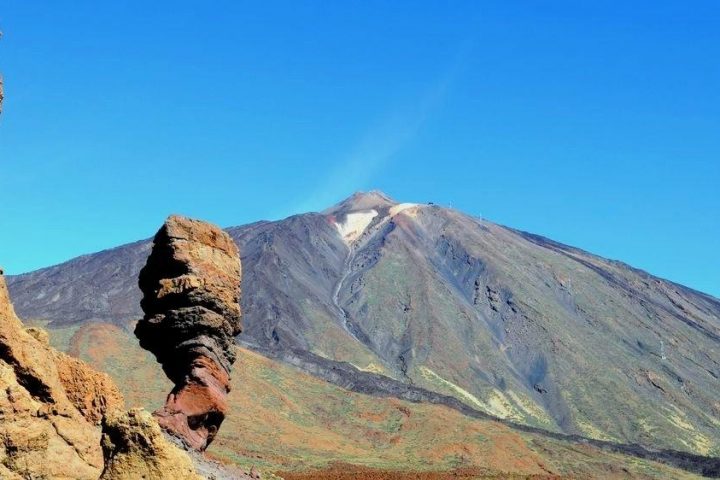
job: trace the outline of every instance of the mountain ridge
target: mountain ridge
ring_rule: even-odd
[[[456,398],[479,411],[548,430],[612,441],[710,454],[718,451],[717,425],[720,408],[718,341],[720,302],[714,297],[567,245],[431,204],[401,204],[384,195],[359,193],[322,212],[295,215],[276,222],[265,221],[226,229],[240,247],[249,290],[244,297],[246,332],[239,339],[265,349],[294,348]],[[135,316],[137,289],[130,279],[148,251],[149,241],[140,241],[10,279],[18,311],[27,318],[43,319],[56,328],[99,320],[127,327]],[[344,221],[355,213],[376,211],[375,215],[355,218],[360,221],[343,230]]]
[[[658,275],[640,267],[635,267],[624,260],[606,257],[596,254],[585,248],[575,246],[562,242],[554,240],[544,234],[538,234],[521,229],[497,224],[529,238],[536,238],[539,242],[558,247],[565,250],[573,250],[611,262],[620,264],[625,267],[632,269],[641,274],[653,277],[703,296],[720,305],[720,298],[710,293]],[[317,212],[312,211],[296,213],[284,218],[276,220],[263,219],[243,224],[224,227],[221,229],[228,231],[249,228],[284,221],[294,217],[312,214],[325,215],[333,213],[352,198],[376,194],[384,198],[390,203],[396,205],[401,204],[380,190],[370,190],[366,191],[356,191],[348,197],[328,208]],[[44,271],[89,257],[141,244],[152,241],[152,235],[144,238],[91,252],[82,254],[66,259],[54,264],[15,274],[5,272],[8,279],[16,278],[39,273]],[[464,214],[481,222],[484,219],[470,214]],[[460,211],[450,207],[441,207],[449,210]],[[432,202],[423,205],[437,206]]]

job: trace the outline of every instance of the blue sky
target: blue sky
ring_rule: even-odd
[[[443,203],[506,225],[542,234],[720,296],[720,60],[720,5],[716,1],[552,2],[515,1],[429,2],[125,2],[0,0],[0,71],[4,74],[6,99],[0,125],[0,262],[9,273],[19,273],[152,235],[166,215],[175,211],[228,226],[322,209],[358,190],[379,189],[400,200]]]

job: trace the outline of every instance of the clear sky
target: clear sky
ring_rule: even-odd
[[[0,122],[0,262],[10,274],[23,272],[152,235],[167,214],[177,212],[229,226],[322,209],[358,190],[380,189],[399,200],[441,203],[622,261],[720,297],[720,4],[716,1],[452,1],[129,2],[0,0],[0,71],[4,74],[6,99]]]

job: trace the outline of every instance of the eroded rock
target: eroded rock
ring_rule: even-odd
[[[241,332],[241,314],[239,302],[241,271],[238,249],[232,239],[218,227],[207,223],[178,216],[170,216],[155,237],[152,251],[139,277],[139,285],[144,295],[141,303],[145,316],[137,325],[135,332],[142,346],[154,354],[175,387],[168,396],[164,407],[154,413],[162,428],[182,439],[187,445],[197,450],[204,450],[214,438],[225,416],[227,409],[226,397],[230,389],[229,385],[231,366],[235,360],[234,337]]]
[[[103,458],[100,443],[99,419],[111,410],[123,406],[122,396],[107,375],[95,371],[84,363],[57,351],[48,345],[46,333],[39,329],[25,329],[15,313],[9,298],[4,278],[0,269],[0,478],[97,479],[103,468]]]
[[[86,419],[98,426],[106,413],[124,408],[123,398],[114,383],[108,375],[99,373],[88,367],[84,362],[57,351],[53,351],[59,378],[69,399]]]
[[[163,434],[157,422],[150,413],[142,409],[132,409],[124,412],[116,411],[106,416],[103,425],[102,446],[105,453],[105,467],[99,480],[171,479],[176,480],[200,480],[204,478],[198,475],[188,454],[170,442]]]

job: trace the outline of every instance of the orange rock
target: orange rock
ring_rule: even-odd
[[[102,443],[106,458],[106,464],[100,480],[169,479],[176,480],[203,480],[203,477],[198,474],[189,455],[166,439],[158,425],[149,412],[141,409],[133,409],[126,412],[114,411],[104,419]]]
[[[7,478],[97,479],[103,467],[103,458],[100,446],[100,432],[95,423],[112,408],[122,407],[123,401],[117,389],[107,376],[94,371],[86,364],[54,350],[47,342],[47,335],[40,329],[26,330],[16,315],[9,298],[4,278],[0,273],[0,439],[1,477]]]
[[[55,362],[61,382],[69,399],[86,419],[94,424],[100,424],[103,416],[109,411],[124,409],[124,399],[112,380],[107,374],[94,371],[84,362],[59,352],[55,351]]]

